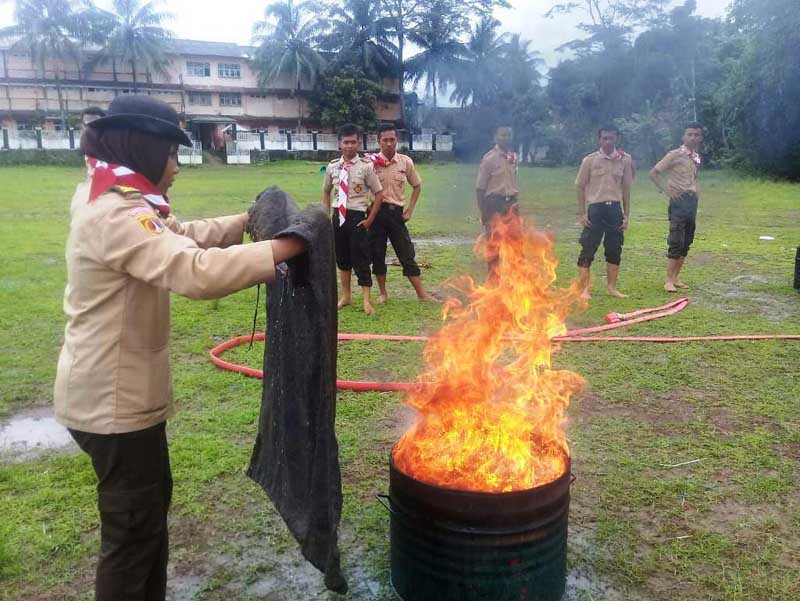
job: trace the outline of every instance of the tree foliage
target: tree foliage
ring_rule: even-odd
[[[367,131],[373,131],[377,126],[376,102],[383,90],[381,86],[372,81],[360,70],[355,67],[348,67],[328,69],[320,79],[318,93],[312,96],[310,102],[311,117],[325,127],[335,128],[344,123],[352,123]]]

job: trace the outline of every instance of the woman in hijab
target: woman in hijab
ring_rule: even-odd
[[[293,237],[242,245],[248,213],[181,224],[172,217],[167,192],[178,172],[177,147],[192,144],[178,125],[178,115],[170,106],[148,96],[123,95],[112,101],[107,115],[88,124],[80,143],[89,165],[89,177],[79,185],[72,200],[70,232],[66,250],[67,278],[64,305],[67,321],[57,372],[54,399],[56,416],[91,459],[98,481],[98,504],[101,520],[101,545],[96,575],[97,601],[152,601],[165,599],[168,550],[167,515],[171,500],[172,484],[165,424],[174,411],[169,360],[170,292],[197,299],[218,298],[274,278],[275,266],[305,251],[301,240]]]

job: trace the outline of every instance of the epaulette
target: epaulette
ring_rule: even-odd
[[[120,193],[127,198],[143,197],[142,193],[139,189],[121,185],[114,185],[109,188],[109,191],[115,191]]]
[[[372,164],[372,161],[369,159],[365,157],[359,157],[359,158],[363,163]]]

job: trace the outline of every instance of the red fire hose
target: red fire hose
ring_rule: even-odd
[[[652,343],[680,343],[702,341],[800,340],[800,335],[736,335],[668,337],[590,336],[587,334],[595,334],[671,316],[685,309],[689,303],[689,298],[682,298],[662,306],[641,310],[626,314],[612,313],[606,315],[606,325],[570,330],[565,335],[554,338],[555,342],[629,342]],[[266,336],[262,333],[257,333],[252,336],[248,335],[236,337],[217,346],[210,351],[211,361],[218,367],[250,377],[263,378],[263,371],[225,361],[220,355],[232,348],[255,341],[263,341]],[[336,380],[339,390],[392,392],[411,390],[415,383]],[[412,342],[427,341],[428,337],[416,336],[345,333],[338,333],[338,341],[355,340],[370,340]]]

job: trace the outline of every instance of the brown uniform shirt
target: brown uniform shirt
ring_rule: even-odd
[[[373,164],[375,171],[382,185],[384,194],[383,202],[401,206],[405,206],[405,184],[408,183],[412,188],[421,185],[422,181],[417,172],[413,160],[409,157],[397,152],[388,165],[382,166],[377,163]],[[380,158],[389,161],[381,153]]]
[[[125,194],[113,189],[89,204],[89,180],[79,185],[72,202],[70,231],[66,251],[67,283],[63,305],[67,320],[53,396],[57,420],[69,428],[100,434],[120,433],[144,429],[164,421],[174,413],[168,342],[170,326],[170,291],[192,298],[217,298],[274,278],[274,263],[270,241],[241,245],[247,214],[181,224],[170,218],[165,224],[138,193]]]
[[[496,145],[492,150],[485,155],[480,163],[476,188],[485,191],[486,196],[515,196],[519,195],[518,176],[518,165],[516,160],[511,158]]]
[[[584,189],[587,205],[599,202],[622,202],[624,188],[630,186],[633,180],[633,169],[632,158],[627,153],[620,159],[615,160],[598,150],[584,158],[580,167],[575,183],[577,187]]]
[[[698,192],[697,180],[698,168],[697,164],[686,154],[680,149],[676,149],[667,153],[665,157],[655,166],[655,170],[666,177],[667,183],[667,192],[671,198],[675,198],[686,192]]]
[[[369,192],[376,193],[383,191],[382,185],[369,159],[357,156],[350,163],[348,182],[349,192],[347,202],[347,209],[357,211],[366,211],[369,204]],[[339,178],[345,163],[344,157],[340,157],[329,163],[327,167],[323,185],[323,191],[328,192],[332,191],[332,205],[338,199],[339,189]]]

